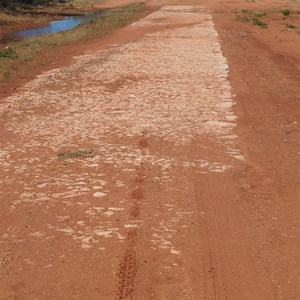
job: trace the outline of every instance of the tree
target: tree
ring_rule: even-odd
[[[4,7],[13,8],[18,5],[35,5],[33,6],[42,5],[48,5],[50,4],[51,0],[0,0],[0,7]],[[52,2],[56,2],[54,1],[52,1]]]

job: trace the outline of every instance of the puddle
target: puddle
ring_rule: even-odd
[[[52,33],[68,30],[76,27],[84,23],[95,20],[96,18],[109,12],[108,10],[102,10],[96,12],[84,15],[68,16],[63,18],[63,19],[51,21],[46,25],[41,27],[23,30],[10,33],[9,35],[4,38],[7,40],[17,40],[26,38],[30,38],[36,36]]]

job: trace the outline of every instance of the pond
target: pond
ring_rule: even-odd
[[[10,33],[9,35],[5,37],[6,40],[10,39],[11,40],[17,40],[25,38],[28,38],[45,34],[53,33],[68,30],[76,27],[84,23],[94,20],[98,17],[107,13],[108,13],[108,10],[103,10],[84,15],[68,16],[63,18],[63,19],[51,21],[46,25],[37,28],[27,29]]]

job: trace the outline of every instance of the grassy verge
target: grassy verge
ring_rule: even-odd
[[[0,11],[0,26],[4,26],[15,25],[25,23],[33,23],[33,24],[45,21],[46,18],[42,16],[37,18],[38,17],[33,18],[25,15],[21,15]]]
[[[143,9],[144,5],[143,3],[137,3],[111,10],[111,12],[94,20],[70,30],[62,32],[40,36],[18,42],[10,42],[4,49],[0,50],[0,81],[6,81],[19,72],[18,66],[23,62],[34,60],[42,53],[54,47],[61,45],[66,45],[75,42],[102,36],[106,34],[111,30],[125,26],[132,20],[135,14]]]
[[[266,23],[261,20],[263,18],[268,15],[266,11],[259,10],[261,11],[256,11],[243,9],[242,11],[241,9],[241,13],[236,15],[236,19],[237,21],[248,22],[252,23],[254,25],[259,26],[262,28],[266,28],[268,27]]]
[[[73,0],[71,3],[72,6],[74,7],[81,8],[85,8],[94,6],[96,4],[101,4],[101,1],[97,0]]]
[[[280,10],[276,9],[260,10],[252,10],[242,9],[239,13],[235,10],[235,17],[236,21],[252,23],[253,25],[258,26],[262,28],[268,28],[268,24],[263,19],[268,17],[268,19],[273,18],[272,20],[280,19],[292,21],[299,23],[300,10],[296,10],[284,9]],[[297,29],[299,26],[295,24],[282,24],[288,29]]]
[[[101,4],[104,2],[101,0],[0,0],[0,9],[3,9],[9,12],[27,11],[29,14],[31,10],[34,14],[39,11],[58,11],[62,9],[75,8],[81,9],[84,8],[89,8],[95,5]]]

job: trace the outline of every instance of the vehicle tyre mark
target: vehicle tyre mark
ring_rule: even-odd
[[[125,252],[119,266],[119,270],[117,274],[118,278],[117,299],[120,300],[131,300],[133,296],[135,280],[136,275],[138,271],[137,255],[136,253],[137,249],[138,235],[138,228],[133,228],[128,231],[125,242]],[[134,182],[133,188],[130,194],[130,199],[132,203],[130,210],[130,219],[135,222],[140,216],[141,211],[140,204],[144,196],[144,189],[145,167],[142,161],[137,171],[136,179],[135,177]],[[144,148],[148,146],[148,142],[144,134],[139,141],[139,145],[141,148],[141,154],[144,155]]]
[[[126,240],[126,248],[124,256],[120,264],[120,268],[118,274],[118,281],[119,279],[118,285],[117,300],[128,300],[132,299],[132,295],[134,290],[134,281],[137,271],[136,247],[137,239],[137,228],[130,230],[127,235]]]

